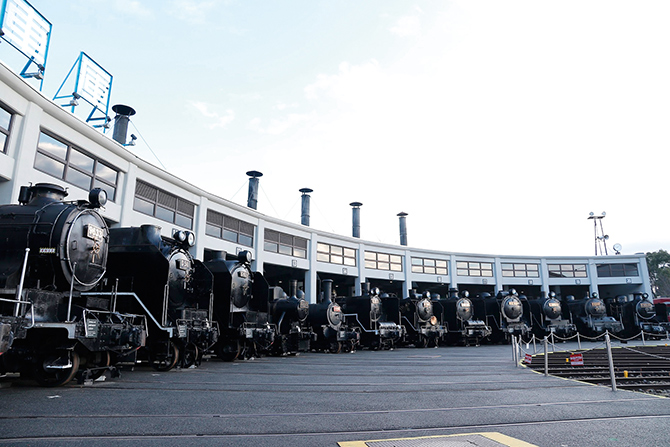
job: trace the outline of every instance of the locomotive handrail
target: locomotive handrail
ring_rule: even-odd
[[[418,332],[417,330],[407,317],[403,315],[402,318],[406,320],[409,325],[412,329],[413,331]]]
[[[378,330],[371,329],[367,329],[363,327],[363,325],[358,318],[358,315],[356,314],[343,314],[343,316],[348,317],[350,316],[355,317],[355,318],[359,325],[361,329],[367,333],[368,332],[372,332],[376,333],[377,331]]]
[[[110,297],[114,295],[119,296],[133,296],[136,300],[149,316],[159,329],[168,332],[169,336],[172,337],[174,333],[175,328],[171,327],[166,327],[160,324],[137,295],[133,292],[84,292],[80,294],[83,296],[110,296]],[[148,325],[146,329],[148,337]]]
[[[30,306],[31,322],[30,326],[26,327],[26,329],[30,329],[30,328],[34,327],[35,323],[34,305],[32,302],[23,300],[17,300],[4,298],[0,298],[0,301],[2,301],[10,303],[15,303],[17,306],[21,304],[26,304]],[[19,315],[15,315],[15,317],[19,317]]]
[[[16,295],[17,304],[15,305],[14,316],[18,317],[20,307],[18,302],[19,302],[22,295],[25,276],[27,268],[28,259],[30,250],[30,248],[26,248],[25,253],[21,276],[19,286],[17,290],[17,297]]]

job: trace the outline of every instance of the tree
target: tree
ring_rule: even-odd
[[[647,252],[646,257],[652,290],[655,296],[670,296],[670,253],[662,249],[655,252]]]

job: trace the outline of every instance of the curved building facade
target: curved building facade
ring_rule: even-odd
[[[70,200],[84,199],[92,187],[102,187],[108,192],[109,200],[103,214],[111,227],[153,224],[161,226],[164,235],[171,236],[175,230],[189,230],[197,235],[193,255],[205,260],[215,251],[233,253],[248,250],[253,252],[255,269],[263,272],[271,285],[282,286],[287,292],[291,283],[304,290],[309,301],[316,303],[321,279],[332,279],[338,295],[359,294],[364,283],[379,287],[383,291],[406,297],[414,290],[418,292],[430,291],[445,296],[450,287],[475,293],[492,292],[514,288],[531,297],[554,291],[560,296],[598,293],[601,297],[651,293],[645,254],[589,257],[532,257],[455,253],[378,243],[326,232],[274,218],[206,192],[135,156],[121,144],[81,120],[46,97],[5,66],[0,64],[0,203],[16,203],[21,185],[42,182],[54,183],[68,188]]]

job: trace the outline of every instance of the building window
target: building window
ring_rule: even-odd
[[[209,209],[207,211],[206,234],[210,236],[247,246],[253,248],[255,226],[252,224],[233,217],[222,214]]]
[[[265,229],[264,242],[264,250],[270,252],[306,259],[307,257],[307,252],[308,240],[304,238],[299,237],[269,229]]]
[[[101,160],[87,153],[44,132],[40,132],[34,167],[38,170],[65,181],[89,192],[92,188],[100,188],[106,191],[109,200],[114,202],[119,174],[118,169],[112,167]]]
[[[629,263],[625,264],[597,264],[597,271],[598,277],[624,277],[639,276],[638,265],[634,263]]]
[[[365,254],[365,267],[369,269],[386,270],[397,272],[403,272],[402,263],[402,256],[389,254],[366,251]]]
[[[483,262],[457,261],[457,275],[460,276],[483,277],[493,277],[493,263]]]
[[[352,266],[356,266],[356,251],[355,249],[323,243],[317,243],[317,261],[322,262]]]
[[[420,258],[412,257],[412,272],[415,273],[435,274],[444,275],[448,274],[447,260],[441,260],[425,258]]]
[[[9,137],[10,132],[11,124],[13,120],[13,114],[4,108],[0,106],[0,148],[1,152],[6,153]]]
[[[133,209],[137,211],[180,226],[188,229],[192,229],[195,210],[195,204],[185,200],[142,181],[138,180],[136,184],[134,203]]]
[[[588,277],[587,272],[587,266],[584,264],[549,264],[548,267],[549,278],[584,278]]]
[[[503,277],[518,277],[539,278],[539,264],[511,263],[502,263],[501,265]]]

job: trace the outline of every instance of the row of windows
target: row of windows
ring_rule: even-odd
[[[95,157],[90,155],[79,149],[42,131],[38,143],[34,166],[36,169],[88,191],[94,188],[101,188],[106,191],[109,199],[114,202],[115,198],[119,171]]]
[[[457,276],[485,277],[493,277],[493,264],[485,262],[457,261]]]
[[[142,181],[138,180],[136,183],[134,204],[133,208],[137,211],[180,226],[189,229],[193,229],[193,223],[195,208],[195,204]]]
[[[501,263],[502,275],[504,277],[518,277],[539,278],[539,264],[511,263]]]
[[[247,246],[253,248],[255,226],[252,224],[233,217],[222,214],[208,208],[206,222],[206,234],[210,236]]]
[[[317,243],[317,261],[322,262],[345,265],[348,266],[356,266],[356,251],[355,249],[324,243]]]
[[[264,240],[264,250],[270,252],[307,259],[308,240],[304,238],[299,237],[269,229],[265,229]]]
[[[365,251],[365,267],[369,269],[384,270],[399,272],[403,272],[402,263],[402,256],[368,251]]]
[[[412,257],[412,272],[415,273],[434,274],[443,275],[447,275],[448,273],[447,261],[427,258],[420,258]]]
[[[587,266],[584,264],[548,264],[548,273],[550,278],[584,278],[588,277],[587,272]]]
[[[597,273],[598,277],[624,277],[639,276],[638,265],[633,263],[627,264],[601,264],[597,265]]]

